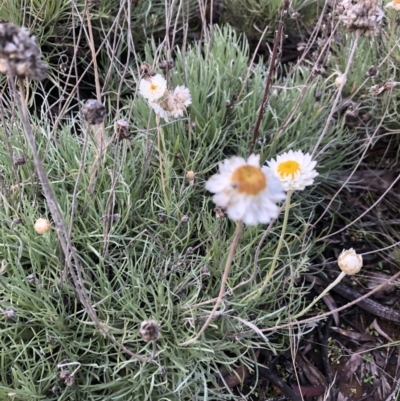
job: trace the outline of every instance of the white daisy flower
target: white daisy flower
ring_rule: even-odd
[[[246,160],[240,157],[233,157],[224,161],[219,164],[219,173],[215,174],[206,182],[205,186],[207,190],[215,194],[213,198],[214,203],[219,207],[225,208],[229,218],[236,221],[242,220],[246,225],[255,225],[259,223],[268,223],[273,219],[277,217],[279,213],[279,208],[276,203],[286,198],[283,188],[279,181],[274,175],[270,169],[264,166],[260,168],[259,155],[252,155]]]
[[[158,115],[162,118],[167,122],[169,122],[169,118],[171,115],[170,111],[167,109],[167,105],[165,102],[161,101],[162,102],[151,102],[149,103],[157,115]]]
[[[390,2],[391,3],[386,4],[385,8],[391,8],[395,10],[396,11],[400,11],[400,0],[394,0]]]
[[[146,77],[140,80],[139,89],[140,94],[150,102],[160,99],[165,93],[167,89],[167,81],[159,74],[150,77]]]
[[[182,117],[185,110],[187,106],[191,105],[191,96],[188,88],[184,86],[177,86],[174,91],[170,91],[167,98],[168,107],[171,113],[175,118]]]
[[[312,161],[311,156],[309,153],[304,154],[301,150],[294,152],[291,150],[278,156],[275,161],[275,158],[268,162],[268,166],[278,178],[286,191],[300,190],[304,190],[306,186],[313,184],[315,178],[318,174],[315,169],[316,161]]]

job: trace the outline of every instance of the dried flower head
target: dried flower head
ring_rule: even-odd
[[[75,380],[74,381],[74,376],[71,371],[67,370],[62,370],[59,375],[59,378],[64,381],[65,385],[69,387],[70,387],[74,384]]]
[[[214,208],[215,216],[216,218],[220,220],[225,218],[227,214],[227,212],[226,208],[222,207],[216,207]]]
[[[37,81],[41,81],[46,78],[48,66],[42,61],[40,49],[36,43],[34,37],[29,37],[29,31],[25,28],[20,28],[11,23],[0,23],[0,73],[7,74],[21,78],[28,78]]]
[[[13,159],[13,164],[16,166],[24,165],[25,164],[27,160],[25,155],[21,155],[19,156],[15,156]]]
[[[187,108],[191,103],[191,96],[188,88],[184,86],[178,86],[172,91],[166,91],[162,97],[156,101],[150,101],[150,106],[154,109],[155,113],[168,122],[171,116],[175,118],[182,117]]]
[[[34,225],[34,229],[38,234],[42,234],[46,233],[51,229],[51,225],[49,221],[48,220],[43,218],[38,218],[40,219],[37,219]]]
[[[367,77],[372,78],[376,78],[378,76],[379,72],[379,71],[376,67],[372,65],[367,71],[366,74]]]
[[[82,109],[82,113],[85,119],[90,125],[94,125],[102,123],[105,115],[106,114],[106,110],[105,106],[101,104],[101,103],[94,99],[88,99]]]
[[[145,61],[140,65],[140,72],[141,78],[151,77],[156,75],[156,73],[154,69],[150,64]]]
[[[130,129],[129,128],[129,124],[127,121],[120,119],[121,120],[117,120],[115,125],[116,127],[116,132],[118,141],[121,141],[125,139],[129,139],[131,135]]]
[[[350,31],[354,31],[366,36],[376,35],[379,31],[380,26],[382,22],[384,14],[383,10],[378,5],[378,0],[342,0],[338,6],[338,12],[343,23]]]
[[[159,338],[160,334],[161,328],[157,321],[153,320],[147,320],[142,322],[140,328],[139,333],[145,342],[155,341]]]
[[[184,111],[186,111],[186,107],[191,104],[191,96],[188,88],[184,86],[177,86],[174,91],[170,91],[167,97],[168,108],[172,116],[176,118],[183,116]]]
[[[163,60],[160,64],[160,69],[162,69],[164,71],[168,71],[174,68],[175,66],[175,62],[172,60],[166,61],[168,60]]]
[[[16,314],[15,315],[15,311],[11,309],[6,309],[3,313],[6,318],[10,319],[14,319]]]
[[[362,256],[357,254],[353,248],[348,249],[350,250],[343,250],[338,258],[338,264],[341,270],[345,273],[349,275],[353,275],[359,272],[363,265],[363,260]]]

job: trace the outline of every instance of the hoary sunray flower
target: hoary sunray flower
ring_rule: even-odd
[[[291,150],[280,155],[268,162],[268,166],[280,181],[286,191],[300,190],[304,190],[306,186],[313,184],[315,178],[318,174],[315,169],[316,161],[312,161],[311,155],[308,153],[304,154],[301,150],[294,152]]]
[[[396,11],[400,11],[400,0],[394,0],[390,2],[391,3],[386,4],[385,8],[390,8],[395,10]]]
[[[240,157],[234,157],[225,160],[219,164],[219,173],[215,174],[206,182],[205,186],[207,190],[215,194],[212,199],[218,207],[225,208],[229,218],[236,221],[242,220],[246,225],[255,225],[259,223],[268,223],[273,219],[277,217],[279,213],[279,208],[276,203],[286,198],[282,186],[271,170],[264,166],[260,168],[259,155],[252,155],[246,160]]]
[[[147,76],[140,80],[139,89],[140,94],[150,102],[153,102],[163,97],[167,89],[167,81],[159,74],[152,76]]]

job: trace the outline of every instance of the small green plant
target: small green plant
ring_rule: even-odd
[[[329,337],[327,341],[328,347],[328,356],[332,364],[338,364],[340,363],[340,359],[342,356],[342,352],[341,348],[337,345],[336,341],[331,337]]]
[[[363,379],[363,382],[368,384],[372,385],[374,381],[374,376],[372,374],[366,373]]]

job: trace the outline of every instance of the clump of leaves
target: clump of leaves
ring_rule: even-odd
[[[249,49],[247,41],[228,27],[222,29],[214,28],[212,36],[174,54],[176,65],[168,77],[176,85],[183,84],[190,89],[192,100],[187,119],[171,122],[156,130],[155,117],[145,100],[136,96],[137,72],[130,70],[118,95],[128,87],[133,95],[121,97],[119,103],[109,100],[113,95],[105,95],[108,110],[104,127],[107,140],[100,156],[95,136],[99,126],[89,128],[80,115],[65,112],[60,125],[48,119],[31,116],[39,153],[67,225],[81,266],[85,290],[103,328],[127,347],[146,359],[155,352],[152,363],[140,363],[130,358],[101,334],[78,299],[65,266],[65,258],[54,230],[39,236],[32,227],[39,217],[51,219],[48,206],[36,179],[34,166],[17,118],[2,127],[0,146],[2,165],[1,231],[4,265],[0,290],[3,318],[0,322],[2,354],[0,397],[12,393],[23,399],[67,400],[73,398],[96,400],[130,399],[135,400],[219,400],[236,398],[229,386],[225,386],[221,371],[239,366],[258,369],[251,349],[262,347],[276,353],[286,348],[288,332],[270,333],[261,331],[286,322],[303,309],[308,288],[299,278],[308,268],[310,258],[321,252],[323,245],[315,244],[308,235],[309,223],[325,193],[317,191],[295,194],[283,250],[279,256],[278,267],[265,293],[245,301],[268,272],[283,222],[279,220],[267,232],[264,226],[247,227],[238,246],[229,281],[230,290],[218,315],[198,342],[185,347],[178,346],[193,336],[212,308],[211,301],[219,292],[221,268],[226,258],[234,227],[230,220],[217,218],[203,184],[223,158],[232,155],[246,155],[252,140],[250,133],[259,111],[267,73],[262,62],[248,67]],[[329,110],[332,92],[320,76],[307,80],[311,70],[301,66],[287,73],[285,81],[274,76],[275,84],[261,127],[261,136],[255,147],[264,160],[291,148],[313,151]],[[332,124],[316,150],[321,182],[328,182],[329,171],[355,162],[362,148],[353,145],[354,135],[337,121]],[[160,326],[156,342],[144,342],[138,331],[144,321],[156,321]],[[61,378],[57,367],[78,364],[72,380]],[[122,117],[127,123],[131,135],[119,135],[116,128]],[[13,162],[13,154],[25,154],[27,163],[16,166]],[[154,42],[145,48],[146,60],[150,61],[156,49]],[[196,172],[191,184],[185,177],[188,171]],[[14,311],[11,319],[7,314],[8,309]],[[315,100],[316,89],[321,95]]]

